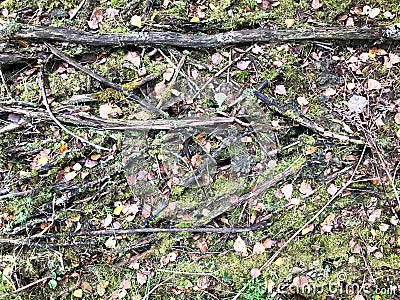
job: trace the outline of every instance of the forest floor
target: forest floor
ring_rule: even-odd
[[[26,1],[1,1],[0,38],[0,271],[0,298],[15,299],[312,299],[399,299],[400,277],[400,170],[400,49],[397,41],[380,40],[319,40],[247,43],[216,47],[152,45],[112,46],[12,37],[18,30],[50,26],[98,34],[128,34],[132,32],[175,32],[200,36],[246,29],[298,30],[336,26],[344,29],[382,27],[399,31],[400,11],[398,1],[345,1],[320,0],[304,1],[245,0],[151,1],[94,0]]]

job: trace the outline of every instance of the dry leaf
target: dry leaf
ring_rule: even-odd
[[[284,195],[286,200],[290,200],[292,196],[293,190],[293,186],[292,184],[288,184],[284,186],[281,189],[281,190]]]
[[[309,104],[309,101],[304,97],[299,97],[298,96],[297,101],[300,106],[305,106]]]
[[[137,282],[140,286],[145,284],[147,281],[147,275],[144,274],[139,272],[137,274]]]
[[[400,124],[400,112],[399,113],[395,113],[397,114],[394,116],[394,118],[396,124]]]
[[[250,63],[250,61],[243,61],[241,60],[237,62],[237,65],[236,65],[239,70],[246,70],[248,67]]]
[[[293,26],[295,22],[295,19],[286,19],[285,22],[286,27],[289,28]]]
[[[317,147],[315,146],[311,146],[305,150],[305,152],[308,156],[309,155],[313,153],[317,150]]]
[[[348,27],[353,27],[355,26],[354,22],[354,18],[350,17],[346,20],[346,22],[345,26]]]
[[[99,107],[99,113],[100,117],[106,119],[115,118],[119,117],[122,113],[122,111],[116,104],[106,103],[108,104],[104,104]]]
[[[284,258],[280,257],[276,259],[274,263],[279,267],[283,265],[283,259]]]
[[[166,81],[170,81],[172,78],[174,74],[174,70],[175,72],[174,68],[167,68],[163,74],[163,77]]]
[[[121,289],[130,289],[131,287],[131,281],[129,279],[125,279],[125,277],[121,282],[120,286],[118,287]]]
[[[136,15],[132,16],[132,17],[130,21],[130,24],[137,27],[141,27],[142,25],[142,21],[140,16],[139,15]]]
[[[235,251],[240,253],[242,256],[246,256],[248,255],[247,248],[246,244],[240,236],[238,236],[234,243],[234,249]]]
[[[328,194],[332,196],[334,196],[338,190],[339,189],[335,186],[337,185],[331,184],[330,185],[327,190]]]
[[[82,298],[83,296],[83,291],[82,289],[78,289],[73,292],[73,296],[77,298]]]
[[[314,225],[312,224],[307,225],[305,228],[302,229],[302,235],[306,235],[308,233],[313,231],[314,229]]]
[[[311,187],[308,183],[307,181],[303,180],[299,188],[299,192],[307,196],[311,194],[312,192],[313,194],[313,191]]]
[[[120,14],[119,13],[119,10],[112,8],[107,8],[106,11],[105,16],[106,14],[106,17],[112,20],[114,20],[116,15]]]
[[[124,57],[124,59],[132,63],[135,67],[139,68],[141,64],[141,60],[140,55],[138,52],[134,51],[128,51],[128,52]]]
[[[264,240],[262,244],[264,245],[262,246],[266,249],[269,249],[273,247],[276,243],[277,242],[271,239],[272,238],[268,238]]]
[[[89,21],[87,21],[89,28],[94,30],[99,28],[98,24],[103,20],[103,14],[101,10],[96,8],[97,9],[94,9],[92,13]]]
[[[217,66],[218,65],[222,62],[223,58],[223,56],[219,53],[217,52],[213,54],[211,58],[213,64]]]
[[[262,244],[258,242],[256,242],[253,248],[253,255],[256,255],[261,254],[265,252],[265,248],[264,248],[263,244]]]
[[[277,85],[274,92],[276,93],[274,94],[285,95],[286,95],[286,89],[284,85]]]
[[[322,2],[318,0],[312,0],[311,7],[312,5],[312,8],[316,10],[323,6]]]
[[[381,215],[382,210],[380,209],[375,209],[369,216],[368,221],[372,223],[374,223]]]
[[[102,224],[104,228],[108,227],[112,222],[112,215],[110,214],[109,213],[103,221],[103,224]]]
[[[64,176],[65,181],[69,181],[73,179],[77,176],[77,172],[76,171],[72,171],[72,172],[65,173]]]
[[[357,95],[353,95],[349,100],[348,102],[348,106],[351,113],[352,112],[361,113],[368,103],[368,101],[365,97]]]
[[[115,208],[113,212],[114,215],[120,215],[121,213],[124,208],[124,207],[123,205],[119,205],[116,207]]]
[[[382,87],[381,83],[378,81],[374,79],[368,79],[367,84],[367,90],[374,90],[381,89]]]
[[[109,237],[105,243],[105,245],[107,248],[114,249],[116,246],[116,239],[112,237],[110,237],[110,239]]]
[[[332,96],[336,94],[336,90],[332,88],[328,88],[322,93],[328,97]]]
[[[389,224],[383,223],[379,225],[379,227],[380,231],[385,232],[389,229]]]
[[[190,21],[191,23],[195,23],[200,22],[200,18],[197,16],[195,16],[191,18]]]
[[[64,153],[64,152],[68,151],[68,147],[66,143],[65,145],[64,143],[60,145],[59,151],[60,153]]]
[[[371,9],[368,16],[371,18],[374,18],[378,16],[380,12],[380,9],[378,8],[374,8],[372,9]]]
[[[253,268],[252,270],[251,268],[250,274],[252,278],[252,279],[256,279],[257,278],[261,275],[261,271],[257,268]]]

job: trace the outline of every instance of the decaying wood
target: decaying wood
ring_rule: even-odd
[[[172,32],[132,32],[129,34],[95,34],[87,32],[53,27],[35,26],[20,25],[20,27],[9,29],[0,27],[0,41],[8,40],[30,40],[70,42],[95,46],[114,46],[118,47],[132,45],[159,45],[182,46],[194,48],[199,48],[220,47],[228,45],[247,43],[264,42],[281,42],[311,40],[391,40],[397,41],[400,40],[400,27],[393,25],[388,27],[356,28],[334,27],[321,27],[277,30],[271,29],[259,29],[234,31],[210,35],[204,34],[187,34]]]
[[[164,119],[142,120],[131,120],[103,119],[83,113],[72,115],[67,115],[66,113],[60,114],[53,112],[54,116],[61,122],[80,126],[87,126],[105,130],[139,130],[154,129],[165,130],[181,128],[205,126],[212,126],[220,124],[230,124],[235,122],[235,117],[191,117],[180,119]],[[18,107],[4,106],[0,105],[0,112],[19,114],[29,117],[42,120],[53,121],[45,110],[36,108],[32,109]]]

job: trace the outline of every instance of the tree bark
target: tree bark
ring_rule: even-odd
[[[187,34],[172,32],[133,32],[129,34],[97,34],[81,31],[54,27],[32,26],[21,25],[19,28],[15,29],[0,28],[0,41],[7,39],[12,40],[35,40],[53,42],[57,41],[62,42],[71,42],[95,46],[114,46],[118,47],[132,45],[140,46],[143,45],[158,45],[181,46],[195,48],[204,48],[219,47],[236,44],[260,42],[281,42],[311,40],[387,40],[396,41],[400,40],[400,26],[392,25],[388,27],[358,28],[332,27],[322,27],[299,29],[285,29],[281,30],[265,29],[241,30],[215,34],[211,35],[203,34]]]

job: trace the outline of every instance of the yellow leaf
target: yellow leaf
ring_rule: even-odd
[[[68,150],[68,146],[65,144],[61,144],[59,150],[60,153],[63,153],[67,151]]]
[[[136,15],[132,16],[132,17],[130,21],[131,25],[138,27],[141,27],[142,25],[141,17],[137,15]]]
[[[124,207],[125,206],[122,205],[118,206],[115,208],[113,213],[116,215],[120,215],[120,214],[122,211]]]
[[[41,156],[40,158],[39,156],[38,163],[40,165],[46,165],[48,162],[48,158],[45,156]]]
[[[281,257],[280,257],[275,261],[275,265],[279,266],[277,267],[282,266],[283,262],[283,258]]]
[[[78,289],[73,292],[73,296],[78,298],[82,298],[83,294],[83,293],[82,289]]]
[[[293,26],[295,22],[295,19],[286,19],[285,22],[286,27],[289,28]]]
[[[199,22],[200,20],[198,16],[194,16],[190,21],[190,22],[195,23]]]
[[[308,155],[314,153],[317,149],[317,147],[313,146],[309,147],[308,149],[306,149],[305,153]]]

